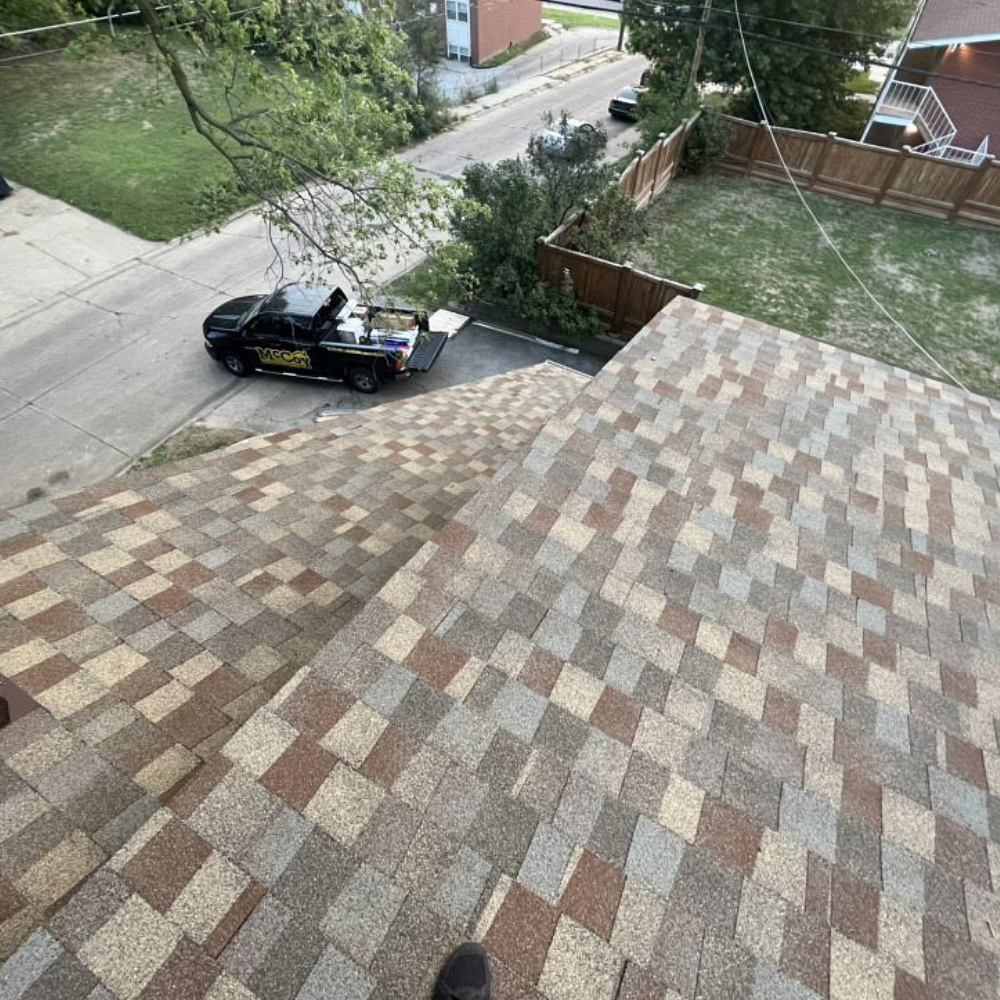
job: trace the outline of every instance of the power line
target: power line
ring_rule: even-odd
[[[733,0],[740,40],[752,87],[762,112],[762,123],[768,133],[784,172],[803,206],[827,244],[847,271],[876,306],[898,330],[902,332],[909,341],[957,386],[966,392],[970,391],[963,383],[928,351],[905,326],[878,298],[844,256],[805,198],[789,167],[778,142],[764,101],[757,83],[745,38],[737,0]]]
[[[65,22],[46,25],[0,33],[0,40],[11,38],[44,33],[50,31],[82,26],[106,21],[110,23],[116,20],[137,16],[142,13],[138,10],[124,12]],[[163,4],[155,8],[158,11],[170,8],[173,4]]]
[[[869,38],[877,42],[888,43],[899,42],[906,50],[905,38],[897,38],[887,35],[882,35],[810,22],[803,22],[741,12],[743,19],[751,18],[755,20],[829,33],[851,35],[861,38]],[[655,9],[666,6],[676,9],[690,9],[690,4],[680,4],[666,0],[660,4],[652,0],[629,0],[629,3],[638,4]],[[976,57],[1000,59],[1000,52],[992,52],[976,49]],[[713,13],[733,18],[734,12],[727,9],[714,8]],[[883,64],[870,61],[870,65],[883,65]],[[786,40],[772,39],[776,43]],[[888,68],[894,68],[891,64]]]
[[[56,48],[44,49],[0,58],[0,66],[28,59],[49,56],[67,51],[71,47],[67,45]],[[390,22],[391,26],[397,28],[423,20],[444,18],[447,14],[443,11],[435,13],[428,13],[404,20]],[[167,25],[172,29],[184,28],[208,20],[210,16],[206,15],[200,18],[180,23]],[[41,29],[31,30],[47,30],[58,27],[64,27],[71,24],[83,24],[108,19],[105,17],[76,22],[66,22],[66,25],[51,25]],[[233,18],[250,11],[258,9],[263,4],[258,4],[230,12],[229,17]],[[154,8],[158,11],[172,8],[174,4],[164,4]],[[138,11],[131,11],[122,16],[129,16],[142,13]],[[7,36],[0,35],[0,39]]]
[[[742,36],[770,44],[792,48],[845,61],[845,53],[788,39],[778,38],[757,32],[743,30]],[[1000,90],[1000,84],[975,79],[968,77],[934,71],[914,70],[925,77],[952,81],[993,90]],[[638,20],[665,23],[685,23],[698,26],[702,23],[700,19],[686,18],[672,15],[663,16],[642,13],[629,15]],[[866,65],[892,70],[900,68],[896,64],[872,58],[865,58]],[[706,26],[708,30],[736,35],[737,29],[710,22]],[[560,2],[561,6],[590,10],[595,9],[578,3]]]
[[[829,25],[778,18],[757,14],[743,14],[744,17],[758,21],[783,25],[836,34],[848,35],[860,38],[869,38],[876,41],[889,42],[896,40],[887,35],[882,35]],[[636,4],[656,10],[665,7],[687,11],[691,9],[691,5],[665,1],[658,4],[655,0],[629,0],[629,4]],[[732,17],[734,12],[724,8],[713,8],[712,13]]]
[[[744,30],[740,38],[747,37],[764,43],[792,48],[841,60],[845,60],[845,53],[792,40]],[[938,79],[951,81],[992,90],[1000,90],[1000,84],[937,71],[919,70],[920,75],[928,79]],[[624,15],[638,20],[665,23],[685,23],[698,26],[702,23],[700,19],[681,17],[677,15],[658,15],[623,11]],[[901,69],[896,64],[866,57],[865,65],[894,70]],[[601,10],[590,5],[560,0],[557,6],[588,11]],[[737,29],[709,21],[706,25],[707,30],[735,35]],[[0,63],[51,54],[48,50],[0,60]],[[1000,53],[984,53],[995,58],[1000,58]],[[240,13],[253,8],[245,8]],[[645,3],[649,0],[638,0]]]

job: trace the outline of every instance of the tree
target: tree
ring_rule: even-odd
[[[570,296],[562,294],[540,280],[536,262],[536,241],[564,223],[576,209],[587,207],[584,224],[574,235],[579,247],[617,260],[641,234],[641,222],[633,202],[621,194],[615,181],[615,167],[604,160],[608,136],[600,129],[569,133],[566,143],[556,150],[536,136],[530,141],[526,158],[507,159],[494,165],[474,164],[463,171],[463,197],[451,213],[451,233],[466,250],[466,267],[483,295],[491,301],[506,304],[525,318],[545,322],[571,332],[586,334],[601,330],[593,314],[580,308]]]
[[[463,174],[464,201],[454,208],[451,218],[452,234],[469,249],[468,268],[477,279],[481,289],[489,298],[512,301],[517,307],[526,292],[537,280],[535,245],[537,238],[546,232],[542,196],[528,163],[517,157],[492,165],[477,163],[466,168]]]
[[[411,134],[407,119],[413,84],[403,60],[404,39],[394,26],[392,6],[380,4],[355,13],[338,0],[267,0],[249,7],[240,0],[180,0],[163,10],[152,0],[134,0],[152,38],[154,58],[167,70],[196,130],[231,167],[230,180],[214,193],[206,222],[220,221],[237,203],[256,202],[274,238],[284,236],[290,258],[315,272],[339,267],[362,289],[377,266],[425,239],[446,199],[444,188],[419,179],[412,167],[397,160],[392,151]],[[187,68],[197,63],[197,77]]]
[[[443,128],[448,120],[446,105],[439,91],[438,70],[444,47],[444,21],[443,0],[440,12],[421,8],[420,4],[408,4],[400,9],[400,26],[406,38],[406,65],[412,75],[415,100],[412,107],[410,119],[414,138],[423,138]]]
[[[739,4],[750,59],[770,119],[783,126],[825,131],[851,98],[846,85],[854,67],[885,51],[880,41],[901,27],[915,8],[912,0],[743,0]],[[679,74],[686,79],[696,47],[702,16],[701,5],[655,5],[647,0],[625,0],[625,13],[631,50],[648,55],[661,74]],[[758,120],[762,114],[752,90],[732,0],[716,0],[705,23],[705,43],[700,79],[739,90],[732,105],[735,112]],[[830,50],[830,55],[809,51],[808,47]],[[805,45],[805,50],[782,42]]]
[[[0,0],[0,34],[26,30],[32,28],[68,22],[83,16],[75,5],[64,0]],[[20,35],[0,40],[0,51],[16,51],[29,42],[36,43],[36,36]],[[37,43],[47,46],[63,43],[67,32],[47,32],[37,37]]]
[[[558,120],[548,119],[548,133],[558,132],[565,136],[564,144],[561,149],[553,150],[541,135],[535,135],[530,139],[527,152],[528,168],[536,183],[543,205],[543,212],[539,222],[543,235],[563,224],[572,212],[584,202],[598,197],[612,183],[615,173],[614,166],[606,162],[607,133],[601,128],[590,126],[578,129],[570,128],[568,115],[564,111]]]

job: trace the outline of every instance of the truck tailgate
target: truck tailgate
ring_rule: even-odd
[[[424,372],[429,371],[436,362],[448,340],[448,333],[433,334],[430,338],[419,343],[410,356],[407,366],[409,371]]]

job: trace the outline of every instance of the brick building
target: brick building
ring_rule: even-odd
[[[1000,133],[1000,0],[924,0],[914,17],[895,68],[886,81],[862,140],[896,148],[907,145],[921,152],[978,165],[990,152],[990,137]]]
[[[444,0],[446,19],[446,53],[449,58],[482,65],[512,45],[525,41],[541,29],[542,4],[536,0]]]

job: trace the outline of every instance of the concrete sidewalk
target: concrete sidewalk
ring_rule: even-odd
[[[463,95],[481,92],[495,80],[499,92],[525,82],[586,58],[603,49],[613,48],[617,40],[617,27],[607,29],[582,28],[554,33],[546,40],[501,66],[489,68],[475,67],[452,60],[442,61],[438,79],[440,90],[447,101],[461,101]]]
[[[157,245],[125,232],[67,204],[21,186],[15,186],[13,195],[0,202],[0,256],[4,260],[0,273],[0,322],[47,301],[66,289],[99,275],[138,257]]]

